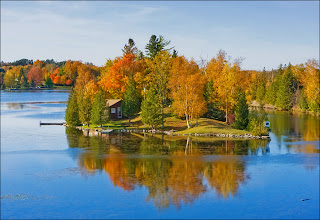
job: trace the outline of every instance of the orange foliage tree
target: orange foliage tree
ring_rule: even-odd
[[[130,75],[134,75],[138,72],[142,73],[141,72],[142,66],[139,62],[135,60],[135,55],[131,54],[126,54],[128,55],[125,55],[121,58],[117,58],[117,59],[113,61],[113,65],[111,66],[107,72],[104,72],[104,74],[99,82],[100,87],[107,92],[107,97],[116,98],[120,98],[124,95],[122,94],[124,93],[128,83],[128,79]]]
[[[61,81],[61,76],[57,75],[56,75],[53,80],[53,83],[57,85],[58,84],[62,84],[60,83]]]
[[[70,85],[72,85],[73,81],[71,79],[67,79],[65,83],[65,84],[69,86]]]

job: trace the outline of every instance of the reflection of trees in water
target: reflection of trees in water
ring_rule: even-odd
[[[159,208],[166,208],[173,204],[178,208],[182,204],[186,204],[194,202],[194,200],[210,190],[214,190],[218,196],[225,198],[236,195],[240,184],[244,184],[248,177],[245,173],[245,163],[240,159],[236,157],[227,157],[230,159],[220,159],[212,161],[204,161],[202,155],[212,155],[217,154],[226,155],[235,154],[246,155],[256,151],[264,147],[267,142],[259,140],[238,141],[224,140],[203,142],[190,138],[181,140],[169,141],[155,137],[113,134],[96,136],[87,134],[83,135],[82,131],[66,128],[67,136],[70,148],[78,147],[85,150],[78,155],[78,166],[89,174],[93,174],[98,171],[105,171],[109,176],[110,180],[114,185],[128,191],[134,190],[138,186],[143,186],[147,188],[149,193],[147,200],[152,202]],[[153,156],[142,156],[144,155],[155,155]]]
[[[216,161],[212,163],[206,168],[205,175],[207,179],[210,186],[211,187],[216,190],[217,194],[226,198],[230,196],[230,195],[235,196],[238,190],[240,184],[245,182],[245,180],[249,178],[245,173],[245,165],[242,161],[234,159],[230,160],[224,160]]]
[[[291,115],[285,112],[278,112],[270,111],[268,117],[271,123],[271,131],[278,137],[278,141],[280,141],[281,135],[287,136],[295,141],[303,140],[308,141],[314,141],[319,140],[320,128],[320,119],[314,116],[301,114],[299,115]]]
[[[307,154],[320,153],[320,142],[316,142],[318,143],[310,144],[301,144],[298,145],[296,144],[286,146],[291,150],[292,149],[296,152],[303,153]]]
[[[103,159],[104,164],[103,168],[105,172],[109,174],[110,179],[114,185],[114,186],[118,186],[127,191],[133,190],[136,183],[137,183],[135,179],[133,177],[132,179],[132,174],[130,173],[127,165],[127,161],[122,157],[118,157],[114,156],[116,157],[111,157],[105,158]]]
[[[187,204],[188,203],[192,203],[193,201],[207,190],[203,180],[204,175],[203,175],[205,167],[208,166],[203,161],[197,160],[193,160],[177,159],[173,161],[173,165],[169,171],[168,186],[170,190],[170,194],[172,198],[172,201],[175,206],[179,207],[181,203]]]
[[[226,140],[213,141],[209,141],[205,142],[204,141],[200,142],[196,140],[193,140],[193,152],[195,148],[196,149],[202,153],[199,154],[220,155],[257,155],[260,151],[262,154],[266,154],[268,152],[268,148],[269,140],[263,139],[238,140],[230,140],[226,139]]]
[[[267,151],[269,140],[258,139],[242,140],[233,140],[227,139],[221,140],[217,140],[209,138],[200,140],[190,137],[184,138],[182,137],[176,140],[166,140],[153,136],[145,135],[145,136],[136,134],[134,135],[117,133],[113,134],[104,134],[102,135],[93,131],[83,131],[67,127],[66,131],[68,143],[71,148],[86,148],[92,151],[96,151],[99,153],[107,153],[110,151],[119,151],[124,154],[160,155],[245,155],[262,153],[264,155]]]
[[[89,173],[93,173],[95,169],[104,170],[109,176],[112,183],[116,186],[128,191],[134,190],[136,186],[143,186],[147,188],[149,192],[147,200],[152,202],[160,209],[169,207],[170,203],[178,207],[182,204],[191,204],[197,198],[204,193],[208,191],[208,186],[216,192],[218,196],[222,195],[225,199],[236,194],[241,183],[242,185],[248,177],[245,173],[245,166],[244,162],[236,158],[226,160],[222,159],[210,162],[188,157],[176,157],[164,158],[160,157],[144,158],[132,158],[121,155],[110,155],[103,157],[95,157],[91,154],[85,151],[80,157],[78,165],[83,169],[87,170]]]
[[[199,159],[175,157],[171,158],[153,158],[147,159],[139,158],[114,157],[110,156],[105,159],[105,164],[104,168],[114,185],[129,191],[134,189],[136,185],[144,186],[148,189],[149,193],[147,200],[151,200],[158,208],[167,208],[171,203],[178,207],[182,204],[186,204],[191,203],[202,194],[208,191],[205,182],[220,195],[226,198],[230,195],[236,195],[239,185],[244,182],[247,178],[244,167],[244,162],[234,158],[231,160],[219,160],[211,162],[205,162]]]
[[[320,124],[320,118],[311,115],[301,114],[297,114],[293,115],[285,112],[275,111],[266,111],[269,114],[268,117],[271,123],[271,132],[274,134],[278,144],[279,148],[286,146],[288,151],[293,150],[296,152],[309,154],[312,153],[319,153]],[[290,144],[290,142],[297,142],[302,141],[304,142],[297,144],[296,143]],[[311,142],[318,142],[316,143],[309,143]],[[265,112],[260,110],[260,112]],[[308,143],[303,141],[308,141]]]
[[[7,103],[7,105],[8,109],[19,110],[19,109],[23,109],[24,107],[24,105],[20,103]]]

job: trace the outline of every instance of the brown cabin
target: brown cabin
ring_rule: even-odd
[[[120,99],[111,99],[107,100],[107,103],[109,107],[110,115],[110,119],[113,120],[121,119],[123,118],[121,106],[122,100]]]

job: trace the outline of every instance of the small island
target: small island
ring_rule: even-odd
[[[130,39],[123,49],[123,56],[107,62],[106,66],[101,72],[100,76],[96,77],[90,70],[78,75],[69,97],[66,113],[67,126],[72,126],[82,130],[94,130],[98,132],[110,132],[116,130],[120,132],[142,132],[161,133],[171,135],[195,135],[227,137],[232,138],[268,138],[268,129],[264,126],[267,116],[258,114],[254,112],[249,113],[249,107],[247,97],[251,95],[246,89],[246,84],[241,83],[241,78],[236,76],[248,73],[241,71],[238,62],[227,61],[227,54],[222,50],[205,66],[200,66],[193,60],[189,60],[183,56],[179,56],[174,49],[172,54],[166,48],[170,42],[161,37],[152,35],[149,42],[146,46],[146,56],[136,48],[134,40]]]

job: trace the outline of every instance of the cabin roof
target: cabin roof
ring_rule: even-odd
[[[111,99],[107,100],[107,103],[109,107],[110,107],[117,103],[121,101],[121,99]]]

